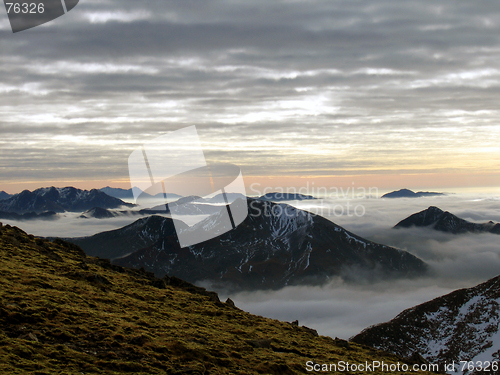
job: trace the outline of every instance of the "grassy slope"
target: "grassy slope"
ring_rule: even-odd
[[[156,279],[149,273],[117,267],[104,260],[87,257],[79,247],[59,241],[51,242],[35,238],[14,227],[0,225],[0,374],[7,374],[250,374],[285,374],[306,373],[305,361],[313,360],[319,363],[334,363],[343,360],[353,363],[376,360],[391,363],[398,361],[396,357],[359,345],[314,335],[310,330],[287,323],[252,315],[217,300],[216,295],[173,279]]]

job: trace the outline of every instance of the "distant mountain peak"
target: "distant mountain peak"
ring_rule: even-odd
[[[415,192],[409,189],[404,188],[397,191],[394,191],[383,195],[381,198],[416,198],[420,197],[437,196],[445,195],[444,193],[434,192],[425,192],[423,191]]]
[[[0,200],[2,200],[7,199],[11,197],[12,196],[4,191],[0,191]]]
[[[435,206],[429,206],[427,210],[427,212],[432,213],[443,213],[444,211],[439,208]]]
[[[101,219],[112,218],[116,216],[114,213],[107,209],[102,208],[98,207],[95,207],[91,209],[84,212],[80,217],[81,218],[94,218]]]
[[[500,225],[490,221],[486,223],[473,223],[458,217],[448,211],[444,211],[434,206],[430,206],[429,208],[414,214],[396,224],[394,228],[425,227],[429,227],[435,230],[457,234],[465,233],[469,232],[476,233],[490,232],[491,233],[500,234]]]
[[[193,202],[203,202],[206,200],[205,199],[199,196],[194,195],[190,195],[190,196],[183,197],[173,202],[169,203],[170,206],[175,205],[175,206],[179,206],[185,204]]]
[[[134,187],[130,189],[114,188],[108,186],[100,189],[99,190],[105,193],[110,196],[121,199],[134,199],[139,196],[142,199],[150,199],[155,197],[158,198],[164,198],[164,193],[157,194],[153,196],[143,191],[139,187]],[[182,198],[182,196],[175,194],[171,193],[167,193],[167,199],[175,199]]]

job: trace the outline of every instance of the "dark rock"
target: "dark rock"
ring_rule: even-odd
[[[98,274],[91,274],[86,277],[87,281],[91,282],[92,283],[107,285],[112,285],[112,283],[103,276]]]
[[[157,288],[160,289],[164,289],[166,288],[166,284],[164,279],[161,279],[155,278],[151,283],[152,286]]]
[[[416,364],[427,364],[429,363],[421,354],[416,351],[411,355],[411,356],[407,358],[407,360],[409,363]]]
[[[347,340],[341,339],[337,337],[336,336],[335,341],[336,346],[343,348],[349,349],[350,347],[349,342]]]
[[[209,297],[209,300],[214,301],[212,302],[221,303],[218,295],[216,292],[208,291],[205,288],[196,286],[192,284],[174,276],[172,277],[165,276],[163,279],[166,285],[168,285],[180,288],[190,292],[194,294],[204,295]]]
[[[270,339],[258,339],[254,340],[246,340],[247,343],[251,346],[255,348],[271,348],[272,340]]]
[[[318,337],[319,335],[317,331],[317,330],[304,326],[300,327],[305,331],[313,336]]]

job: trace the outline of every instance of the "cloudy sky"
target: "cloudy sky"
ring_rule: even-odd
[[[165,133],[196,124],[208,160],[239,164],[247,181],[277,186],[300,185],[306,180],[325,185],[369,185],[387,189],[405,187],[415,188],[490,187],[499,186],[500,134],[500,4],[495,1],[411,1],[220,0],[136,1],[124,0],[81,0],[78,6],[64,16],[42,26],[12,34],[6,12],[0,9],[0,190],[16,192],[24,188],[71,185],[88,188],[108,185],[128,187],[127,157],[138,146]]]

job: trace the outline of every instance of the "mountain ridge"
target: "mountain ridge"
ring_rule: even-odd
[[[444,211],[434,206],[430,206],[429,208],[409,216],[398,223],[394,227],[395,229],[402,228],[408,228],[413,226],[418,227],[428,227],[438,231],[447,232],[454,234],[473,233],[487,233],[500,234],[500,224],[490,221],[486,223],[473,223],[458,217],[447,211]]]
[[[367,328],[350,340],[355,342],[371,346],[406,357],[412,356],[416,353],[422,356],[431,363],[447,363],[465,361],[500,361],[500,275],[474,287],[457,290],[445,295],[403,311],[390,321]]]
[[[272,201],[277,202],[295,200],[315,200],[318,199],[310,195],[306,195],[298,193],[290,193],[276,192],[272,192],[263,195],[257,198],[257,199],[267,201]]]
[[[0,191],[0,200],[4,200],[9,198],[13,195],[7,193],[4,191]]]
[[[138,191],[143,198],[152,198],[159,197],[163,198],[165,196],[162,194],[158,194],[154,196],[144,192],[137,187],[128,189],[114,188],[107,186],[99,189],[99,190],[112,197],[122,199],[134,199],[134,191]],[[170,199],[178,198],[182,198],[182,196],[175,194],[171,193],[167,193],[167,198]]]
[[[18,214],[23,214],[31,212],[40,213],[48,211],[61,212],[69,211],[70,212],[82,212],[95,207],[106,208],[117,208],[122,206],[133,207],[134,205],[124,202],[121,200],[110,196],[96,189],[88,190],[83,190],[72,187],[58,188],[52,186],[47,188],[40,188],[33,191],[25,190],[4,200],[0,200],[0,211],[10,212],[14,212]]]
[[[323,218],[285,204],[248,199],[249,215],[237,228],[228,232],[226,228],[218,228],[216,214],[197,224],[195,229],[180,224],[180,230],[189,231],[205,226],[224,234],[187,248],[180,249],[172,219],[154,216],[149,219],[141,219],[126,227],[89,237],[66,239],[77,244],[90,254],[114,259],[114,263],[124,266],[139,268],[143,267],[159,276],[166,274],[174,275],[190,282],[208,280],[241,289],[274,289],[298,283],[323,283],[333,276],[342,276],[347,279],[378,277],[400,277],[422,275],[428,270],[426,264],[410,253],[366,240]]]
[[[0,211],[0,219],[4,219],[20,221],[33,220],[57,220],[58,218],[57,213],[53,211],[45,211],[41,213],[29,212],[22,214],[18,214],[14,212],[8,212]]]
[[[381,198],[414,198],[432,196],[442,196],[447,194],[435,192],[425,192],[423,191],[415,192],[409,189],[404,188],[399,190],[384,194]]]

